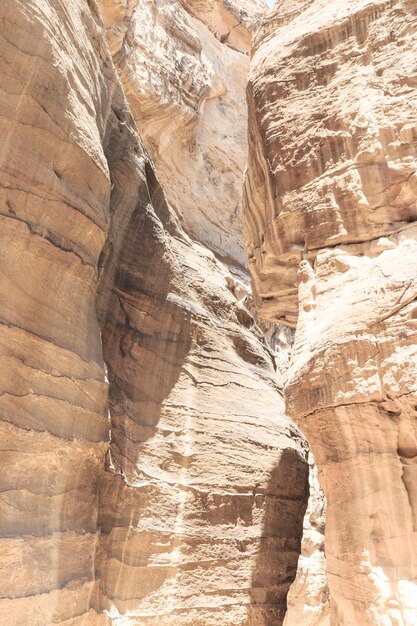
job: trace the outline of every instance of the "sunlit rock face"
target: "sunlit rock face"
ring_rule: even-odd
[[[105,250],[106,268],[100,288],[99,308],[110,387],[111,441],[107,472],[102,491],[99,521],[101,528],[99,551],[100,604],[116,623],[164,625],[283,623],[288,588],[295,574],[308,489],[304,446],[299,434],[285,417],[270,355],[249,314],[229,288],[224,268],[209,251],[191,242],[181,230],[167,206],[152,171],[148,170],[148,189],[152,205],[138,205],[123,227],[124,207],[116,219]],[[130,180],[135,190],[133,171],[120,167],[122,186]]]
[[[192,215],[180,192],[173,210],[167,202],[127,104],[111,55],[122,57],[134,4],[106,3],[99,10],[115,9],[115,24],[104,23],[93,2],[81,0],[14,0],[1,4],[0,52],[3,79],[0,94],[0,123],[2,127],[0,301],[2,496],[0,511],[0,621],[6,626],[134,626],[215,626],[281,624],[285,615],[287,591],[295,575],[308,492],[305,442],[285,415],[272,355],[248,310],[245,284],[202,245],[192,240],[184,231],[176,215]],[[212,247],[238,262],[238,225],[228,240],[226,226],[213,227]],[[223,55],[246,61],[240,41],[228,36]],[[203,34],[215,47],[224,33],[211,23]],[[124,90],[128,93],[130,73],[120,71]],[[234,120],[242,136],[245,116]],[[238,196],[234,177],[230,197]],[[206,142],[216,144],[209,131]]]
[[[327,499],[326,552],[331,600],[331,622],[338,625],[351,624],[417,624],[416,477],[417,442],[416,431],[417,384],[416,307],[417,290],[416,167],[416,4],[408,1],[330,1],[280,2],[257,36],[248,88],[250,135],[249,171],[246,180],[246,235],[257,304],[263,317],[297,327],[286,395],[287,412],[297,421],[312,446]]]
[[[127,228],[122,237],[117,226],[110,252],[126,270],[120,286],[113,286],[111,300],[100,299],[105,321],[105,359],[114,385],[110,400],[112,412],[111,464],[123,477],[106,485],[106,502],[100,522],[103,529],[101,573],[103,605],[114,619],[124,619],[133,624],[280,624],[284,618],[287,592],[295,573],[308,487],[304,443],[284,414],[277,373],[273,370],[271,357],[251,315],[242,249],[241,190],[247,145],[245,93],[249,29],[259,13],[247,19],[241,44],[231,47],[222,32],[237,15],[218,2],[215,20],[211,9],[199,14],[199,3],[142,2],[134,9],[124,41],[114,58],[136,122],[145,143],[154,158],[162,189],[154,178],[148,182],[152,202],[166,230],[143,218],[138,232]],[[182,227],[202,244],[195,244],[184,234]],[[182,228],[170,212],[166,198],[179,218]],[[125,502],[115,512],[112,502]],[[215,259],[212,250],[232,267]],[[126,298],[124,282],[130,285]],[[170,214],[171,227],[164,222]]]
[[[0,279],[1,393],[0,397],[1,441],[0,570],[0,621],[7,626],[104,623],[90,605],[96,580],[94,563],[97,540],[98,486],[108,443],[107,397],[100,334],[95,308],[98,257],[106,239],[111,182],[103,145],[117,122],[110,107],[116,79],[110,63],[101,61],[98,49],[106,50],[99,19],[83,2],[67,2],[69,15],[60,2],[39,2],[24,0],[0,3],[1,88],[0,93],[1,158]]]
[[[221,256],[241,265],[247,264],[243,241],[241,201],[243,176],[247,154],[247,121],[246,90],[251,34],[265,12],[264,0],[237,2],[182,0],[146,0],[128,5],[122,21],[114,4],[103,1],[103,9],[110,43],[123,86],[144,143],[155,163],[157,174],[168,201],[179,217],[185,231]],[[115,22],[120,24],[119,29],[114,29]]]

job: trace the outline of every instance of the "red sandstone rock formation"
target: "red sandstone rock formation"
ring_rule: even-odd
[[[416,4],[407,0],[298,1],[280,2],[256,37],[248,90],[250,133],[249,171],[246,181],[246,235],[257,304],[263,317],[297,327],[286,397],[288,414],[296,419],[312,446],[327,500],[326,553],[333,625],[417,624],[416,470],[417,448],[416,418],[417,390],[416,300],[417,296],[416,188]]]
[[[295,575],[308,488],[305,443],[285,415],[270,352],[246,305],[236,225],[222,249],[222,223],[202,240],[217,252],[233,258],[234,274],[207,248],[193,240],[191,204],[181,210],[180,180],[164,178],[164,160],[156,161],[167,191],[168,203],[141,140],[120,83],[128,93],[128,82],[123,73],[124,11],[120,22],[106,23],[110,46],[121,75],[115,70],[101,16],[92,0],[13,0],[1,4],[0,53],[1,62],[0,121],[2,131],[0,301],[2,495],[0,507],[0,620],[3,626],[205,625],[280,624],[284,618],[287,591]],[[186,45],[199,47],[201,31],[214,51],[210,67],[233,54],[243,68],[246,61],[240,45],[242,26],[221,45],[222,32],[210,22],[211,30],[201,24]],[[144,95],[127,93],[137,118]],[[216,215],[210,183],[206,209]],[[231,195],[238,204],[236,177],[230,179]],[[206,138],[212,152],[213,111]],[[230,106],[223,91],[215,106]],[[237,133],[242,136],[246,118],[243,112]],[[240,174],[244,144],[237,147]],[[198,194],[190,177],[190,196]],[[202,62],[198,52],[193,52],[195,64]],[[127,3],[131,16],[135,5]]]

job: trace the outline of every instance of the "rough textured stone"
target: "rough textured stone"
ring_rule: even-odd
[[[325,511],[325,500],[323,492],[318,480],[318,474],[313,455],[309,453],[309,479],[310,495],[307,509],[304,520],[302,547],[301,553],[298,563],[296,579],[290,589],[287,600],[287,611],[284,622],[284,626],[330,626],[330,609],[326,570],[326,562],[324,549]]]
[[[298,321],[286,396],[288,414],[296,419],[312,446],[327,500],[326,545],[332,624],[416,625],[417,621],[416,473],[417,441],[415,426],[417,400],[416,315],[417,282],[416,179],[416,7],[414,2],[354,0],[347,2],[312,1],[281,2],[257,36],[249,83],[250,155],[246,189],[246,234],[257,303],[263,317],[293,325]]]
[[[221,42],[238,51],[247,54],[251,51],[251,33],[259,26],[265,15],[265,0],[217,0],[210,2],[203,0],[179,0],[180,4],[186,8],[190,14],[207,25],[210,30]]]
[[[248,28],[254,28],[264,2],[247,2],[246,10],[237,7],[237,3],[151,0],[142,0],[122,20],[126,30],[122,43],[111,47],[116,51],[114,56],[124,89],[143,140],[155,163],[157,174],[168,201],[177,214],[185,231],[221,256],[241,265],[247,265],[243,241],[241,204],[243,175],[247,154],[247,110],[245,96],[249,60],[248,55],[229,46],[224,31],[230,28],[241,43],[237,47],[248,52],[251,34]],[[118,19],[111,3],[104,6],[107,27],[111,44],[114,37],[112,24]],[[239,28],[232,27],[242,12]]]
[[[287,592],[295,574],[308,491],[305,443],[284,413],[272,357],[243,300],[239,279],[206,248],[190,239],[167,203],[137,131],[110,54],[103,23],[94,3],[86,0],[15,0],[1,4],[0,55],[1,62],[0,121],[2,131],[0,301],[2,496],[0,506],[0,607],[2,623],[11,626],[205,625],[282,624]],[[118,8],[113,26],[106,24],[112,54],[123,57],[133,3],[106,3],[107,9]],[[211,46],[223,45],[204,27]],[[244,55],[225,45],[222,54],[226,55]],[[234,256],[228,243],[219,251]],[[121,70],[122,83],[127,93],[128,81]]]
[[[251,305],[243,269],[239,268],[241,239],[240,208],[243,164],[246,151],[244,91],[248,59],[215,38],[207,28],[212,22],[194,20],[178,3],[143,2],[133,11],[128,32],[129,50],[124,46],[115,58],[122,82],[145,143],[154,156],[162,187],[186,230],[234,264],[232,269],[214,257],[211,251],[187,238],[171,213],[151,169],[147,171],[150,196],[162,225],[143,214],[139,229],[115,227],[110,252],[124,270],[119,287],[115,268],[109,272],[108,288],[116,282],[116,296],[103,296],[101,307],[107,317],[104,327],[105,355],[111,387],[112,427],[111,464],[125,479],[107,486],[101,524],[103,531],[102,590],[104,606],[113,617],[125,612],[127,623],[197,625],[282,623],[285,611],[285,597],[294,574],[300,537],[301,515],[306,503],[306,467],[301,456],[300,439],[285,417],[270,356],[249,312]],[[223,93],[204,94],[221,81]],[[189,141],[194,145],[194,157],[190,159]],[[127,503],[114,511],[114,501]],[[218,223],[224,232],[217,238]]]
[[[114,619],[125,613],[125,624],[235,624],[281,622],[285,611],[285,597],[296,567],[307,492],[306,469],[299,436],[284,416],[270,356],[246,309],[237,301],[227,284],[223,266],[207,251],[184,236],[168,208],[152,171],[148,168],[148,187],[154,211],[138,204],[123,228],[115,214],[114,229],[107,243],[108,256],[99,299],[103,322],[104,355],[108,368],[112,422],[109,466],[102,497],[99,574],[102,604]],[[122,162],[110,169],[122,172],[121,187],[128,181],[132,189],[140,189],[125,157],[132,151],[123,149]],[[125,220],[126,206],[116,209]],[[277,409],[283,412],[277,420]]]

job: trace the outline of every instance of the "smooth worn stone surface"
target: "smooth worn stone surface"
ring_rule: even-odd
[[[238,2],[181,0],[145,0],[128,5],[122,22],[115,4],[101,0],[110,44],[126,95],[143,141],[155,164],[157,175],[168,201],[178,216],[185,231],[228,262],[246,265],[242,228],[242,183],[247,154],[247,121],[246,88],[251,34],[265,12],[264,0]],[[115,34],[114,21],[123,25],[123,39],[120,41],[120,27]]]

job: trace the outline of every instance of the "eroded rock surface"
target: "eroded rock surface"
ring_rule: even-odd
[[[287,599],[287,612],[285,617],[284,626],[330,626],[330,613],[329,592],[327,582],[325,550],[325,534],[326,506],[323,491],[318,480],[318,471],[311,451],[309,457],[309,485],[310,491],[309,500],[303,526],[303,536],[301,553],[298,563],[296,578],[290,589]]]
[[[109,370],[112,428],[109,465],[104,484],[100,520],[102,530],[99,567],[102,605],[117,624],[122,615],[128,624],[212,624],[281,623],[285,612],[285,597],[296,567],[307,492],[307,472],[299,436],[284,417],[270,356],[245,307],[235,298],[229,276],[210,252],[185,237],[169,209],[152,171],[148,169],[148,187],[154,211],[139,204],[123,228],[117,219],[106,249],[109,253],[99,299],[103,322],[104,354]],[[133,174],[124,165],[119,169],[135,190]],[[276,420],[279,406],[283,416]],[[127,211],[121,208],[121,221]]]
[[[297,326],[286,397],[288,414],[296,419],[312,446],[327,499],[326,547],[333,624],[401,624],[410,626],[417,623],[416,469],[417,449],[416,420],[417,381],[416,308],[417,289],[416,192],[416,7],[414,2],[356,0],[349,3],[314,1],[281,2],[257,36],[249,86],[250,157],[246,188],[246,233],[257,303],[264,318]]]
[[[0,40],[2,85],[0,90],[1,160],[1,276],[0,281],[1,383],[0,410],[1,419],[0,598],[1,621],[5,626],[101,623],[89,602],[94,592],[99,480],[108,443],[107,397],[100,336],[95,309],[98,258],[106,237],[111,182],[103,147],[105,137],[115,118],[110,107],[115,76],[110,62],[100,59],[100,50],[106,50],[98,17],[83,3],[36,2],[28,0],[2,3]]]
[[[177,224],[165,233],[165,246],[156,245],[160,237],[154,223],[144,221],[138,235],[149,243],[138,259],[137,247],[143,244],[133,242],[128,251],[129,285],[138,284],[139,294],[125,305],[115,298],[115,309],[121,320],[105,352],[111,380],[118,371],[113,411],[112,462],[125,478],[108,498],[128,501],[119,512],[104,510],[102,526],[107,529],[103,543],[106,555],[103,592],[111,615],[130,612],[133,624],[258,624],[283,622],[285,598],[295,567],[301,514],[306,498],[305,466],[293,451],[291,439],[301,441],[283,416],[279,425],[275,417],[283,410],[272,369],[264,376],[271,359],[249,313],[248,295],[241,253],[241,183],[246,151],[246,109],[244,96],[248,58],[219,40],[222,21],[212,22],[212,11],[200,14],[197,3],[185,3],[188,12],[178,3],[142,2],[134,9],[123,47],[114,57],[142,139],[153,155],[164,192],[187,231],[230,262],[232,269],[215,259],[210,250],[189,240]],[[153,201],[166,220],[169,211],[156,180],[149,184]],[[290,492],[272,494],[270,486],[292,475]],[[124,346],[140,331],[140,349],[126,353]],[[277,438],[270,451],[270,464],[265,447],[275,427]],[[115,234],[124,255],[126,238],[117,227]],[[281,518],[276,511],[287,501],[290,513]],[[141,555],[138,570],[132,570],[138,549]],[[131,547],[126,557],[122,549],[127,541]]]
[[[122,40],[114,34],[114,23],[121,20],[112,3],[102,3],[111,46],[124,89],[143,140],[156,166],[158,177],[169,203],[177,213],[186,232],[221,256],[245,266],[247,261],[243,243],[241,202],[243,173],[246,165],[247,149],[247,122],[246,89],[251,33],[265,11],[263,0],[242,3],[217,1],[208,3],[192,0],[144,0],[127,10],[122,23],[125,29]]]
[[[119,9],[113,25],[106,23],[111,53],[101,18],[93,2],[78,0],[13,0],[0,5],[2,82],[0,100],[2,133],[1,192],[1,362],[2,498],[0,512],[0,610],[4,626],[191,625],[282,624],[287,592],[295,574],[308,491],[306,453],[302,438],[286,418],[270,353],[244,302],[238,279],[206,248],[188,237],[175,214],[193,215],[183,192],[176,192],[175,211],[168,205],[136,128],[111,57],[123,59],[130,23],[124,19],[136,10],[132,3],[104,4]],[[240,253],[236,225],[231,244],[213,229],[212,247],[236,260]],[[222,54],[246,63],[246,57],[228,35]],[[220,46],[223,32],[201,25],[211,46]],[[129,80],[120,69],[123,85],[127,93]],[[198,34],[185,45],[200,46]],[[237,194],[234,178],[230,197]]]

